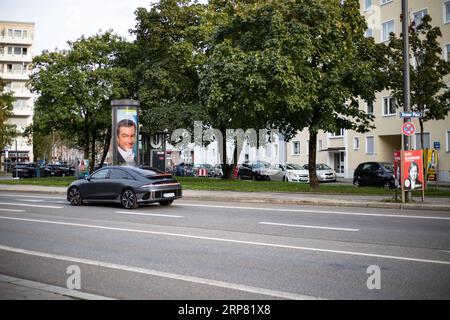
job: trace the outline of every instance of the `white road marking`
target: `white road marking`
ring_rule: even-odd
[[[0,197],[6,196],[6,197],[29,198],[49,199],[67,199],[64,197],[58,197],[40,196],[34,196],[18,194],[5,194],[0,192]]]
[[[163,272],[155,270],[141,268],[116,264],[101,261],[57,255],[40,252],[21,249],[0,245],[0,250],[52,259],[72,262],[70,263],[83,264],[131,272],[177,280],[229,289],[247,292],[257,294],[287,299],[302,300],[316,300],[321,298],[316,297],[285,292],[249,286],[203,278],[172,273]]]
[[[0,209],[0,211],[15,212],[25,212],[25,210],[21,210],[9,209]]]
[[[365,213],[352,212],[334,211],[317,210],[295,209],[289,209],[267,208],[252,207],[236,206],[226,206],[210,205],[190,204],[186,204],[175,204],[174,206],[182,207],[183,206],[201,207],[212,208],[228,209],[251,210],[265,211],[286,212],[311,213],[331,214],[352,215],[367,216],[400,218],[421,219],[449,220],[450,220],[450,217],[428,216],[402,215],[387,214]]]
[[[355,232],[360,230],[358,229],[345,228],[331,227],[315,226],[303,225],[287,224],[281,223],[263,222],[259,222],[259,224],[268,225],[282,226],[291,227],[303,228],[322,229],[329,230],[346,231]]]
[[[19,201],[30,202],[43,202],[46,200],[36,199],[24,199]]]
[[[116,211],[116,213],[130,215],[150,216],[164,217],[171,218],[181,218],[184,216],[174,215],[168,215],[158,214],[154,214],[139,212],[134,212],[136,211],[131,212],[127,211]]]
[[[356,252],[337,250],[316,248],[296,246],[259,242],[209,237],[163,232],[133,229],[101,226],[97,225],[93,225],[70,223],[54,221],[19,218],[0,216],[0,219],[48,224],[61,225],[79,227],[107,230],[146,234],[168,236],[195,239],[214,241],[221,242],[260,246],[276,248],[291,249],[295,250],[320,252],[349,255],[388,259],[407,261],[430,263],[439,264],[450,265],[450,261],[433,260],[427,259],[405,257],[385,255],[365,253],[363,252]]]
[[[0,202],[0,205],[15,206],[22,206],[29,207],[42,208],[57,209],[61,209],[64,207],[58,206],[52,206],[36,205],[26,204],[10,203]]]

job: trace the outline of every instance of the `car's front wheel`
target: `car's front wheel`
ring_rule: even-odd
[[[78,187],[73,187],[69,190],[68,195],[68,201],[69,201],[71,205],[76,206],[82,205],[83,203],[82,197],[80,191]]]
[[[173,200],[167,200],[165,201],[161,201],[158,203],[162,206],[170,206],[173,202]]]
[[[355,178],[353,181],[353,186],[356,187],[360,187],[360,182],[359,178]]]
[[[122,206],[126,209],[133,209],[138,208],[138,204],[136,195],[132,190],[128,189],[127,189],[123,191],[121,197],[121,202]]]

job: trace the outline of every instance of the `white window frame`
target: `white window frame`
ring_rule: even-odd
[[[450,138],[449,140],[450,134],[450,130],[446,130],[445,141],[446,139],[446,153],[450,153]]]
[[[429,12],[428,8],[423,8],[421,9],[416,11],[412,13],[412,14],[414,18],[414,22],[415,20],[415,14],[425,11],[426,11],[424,15],[422,16],[422,20],[424,16],[430,13],[427,12]],[[415,28],[417,28],[420,23],[419,24],[415,24]]]
[[[369,113],[368,106],[369,108],[369,103],[367,102],[365,102],[365,108],[366,114],[372,114],[372,116],[375,112],[375,104],[374,102],[370,103],[372,104],[372,112]]]
[[[384,39],[384,25],[392,22],[393,24],[393,33],[395,33],[395,21],[396,20],[392,19],[381,23],[381,37],[381,42],[388,42],[389,40],[389,35],[391,32],[389,32],[386,39]]]
[[[293,156],[297,156],[301,154],[301,144],[299,140],[294,140],[296,141],[292,141],[292,148],[291,155]],[[298,153],[295,153],[295,144],[298,143]]]
[[[373,135],[369,135],[371,136],[366,136],[365,139],[365,154],[368,155],[376,155],[376,149],[375,136]],[[371,153],[368,152],[368,142],[367,142],[369,138],[372,138],[373,140],[373,152]]]
[[[418,144],[420,141],[420,132],[416,132],[414,135],[414,146],[415,150],[419,150],[418,145]],[[429,131],[425,131],[422,133],[427,134],[429,134],[429,148],[431,148],[432,147],[431,142],[432,144],[432,139],[431,132]]]
[[[380,5],[382,6],[390,3],[394,1],[392,0],[380,0]]]
[[[333,138],[341,138],[343,137],[345,133],[345,129],[344,128],[340,128],[339,131],[340,131],[338,136],[337,134],[336,136],[336,132],[332,132],[331,131],[330,136],[331,140]]]
[[[304,154],[309,155],[309,140],[307,140],[306,143],[306,153]]]
[[[353,140],[353,150],[357,151],[358,150],[360,149],[360,141],[359,137],[354,137]]]
[[[322,139],[318,139],[318,151],[322,151],[323,149],[323,140]]]
[[[445,24],[450,23],[450,16],[448,20],[447,21],[446,8],[447,5],[450,6],[450,1],[444,1],[443,4],[443,23]]]
[[[395,102],[395,98],[391,96],[385,96],[383,97],[382,98],[382,116],[385,117],[391,117],[396,116],[397,112],[397,110],[396,108],[394,113],[386,113],[385,112],[385,100],[386,98],[388,102],[389,100],[389,105],[387,109],[388,112],[390,111],[391,103],[391,101],[393,98]]]
[[[450,62],[450,43],[445,43],[444,46],[444,51],[443,49],[444,55],[444,60],[448,62]]]
[[[370,9],[374,4],[373,5],[373,0],[369,0],[370,1],[370,5],[368,7],[367,4],[368,0],[365,0],[364,1],[364,12],[366,12],[370,10]]]

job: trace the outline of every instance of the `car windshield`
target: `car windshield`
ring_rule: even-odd
[[[270,168],[270,164],[266,162],[257,162],[253,164],[253,167],[256,168]]]
[[[394,167],[392,163],[380,163],[380,164],[386,171],[390,172],[394,172]]]
[[[328,165],[324,164],[316,164],[316,170],[331,170],[331,169]],[[308,164],[306,164],[302,167],[307,170],[308,170],[309,167]]]
[[[304,169],[301,165],[295,164],[286,164],[286,168],[289,170],[304,170]]]

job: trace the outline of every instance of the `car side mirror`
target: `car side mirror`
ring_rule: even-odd
[[[91,179],[91,177],[92,176],[88,175],[84,177],[85,180],[90,181]]]

